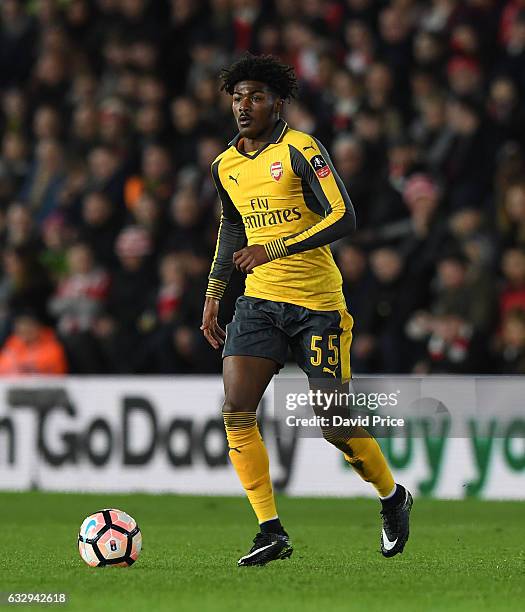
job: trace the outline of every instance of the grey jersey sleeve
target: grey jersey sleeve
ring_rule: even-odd
[[[356,216],[352,203],[345,186],[338,174],[325,148],[315,137],[314,141],[319,149],[320,155],[315,155],[310,161],[296,148],[289,144],[293,172],[302,179],[303,195],[306,203],[309,208],[323,217],[328,218],[334,216],[334,221],[330,224],[326,225],[318,232],[309,232],[302,239],[284,240],[289,254],[301,252],[329,244],[356,231]],[[321,182],[326,179],[320,179],[314,168],[315,163],[327,165],[334,179],[334,188],[328,188]],[[338,216],[333,214],[336,207],[334,196],[343,204],[344,208]]]
[[[208,279],[208,286],[206,292],[206,296],[218,299],[222,298],[233,269],[233,254],[244,246],[246,242],[245,231],[241,216],[221,182],[218,171],[220,160],[213,162],[211,170],[214,183],[221,201],[222,211],[215,252]]]

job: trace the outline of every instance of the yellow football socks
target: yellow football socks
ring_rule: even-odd
[[[238,412],[234,413],[224,413],[224,420],[229,448],[229,456],[256,515],[260,523],[276,518],[277,514],[269,470],[269,463],[268,454],[260,434],[256,420],[256,414],[252,412]]]
[[[395,482],[379,445],[375,439],[364,428],[358,427],[354,431],[354,436],[346,441],[346,445],[348,449],[344,454],[345,458],[359,475],[364,480],[371,483],[377,491],[380,497],[386,497],[391,494],[395,486]]]

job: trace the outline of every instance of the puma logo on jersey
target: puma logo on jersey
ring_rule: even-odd
[[[235,177],[231,175],[230,174],[228,178],[232,181],[235,182],[237,186],[239,186],[238,179],[240,173],[237,173],[237,175]]]
[[[332,374],[335,379],[336,377],[336,371],[334,370],[332,370],[326,367],[323,367],[323,373],[328,373]]]
[[[315,150],[315,147],[312,145],[308,145],[310,146],[303,147],[303,151],[307,151],[309,149]]]

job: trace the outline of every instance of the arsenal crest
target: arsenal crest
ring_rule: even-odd
[[[283,167],[281,161],[276,161],[278,162],[273,162],[270,167],[270,171],[271,175],[274,180],[279,181],[283,174]]]

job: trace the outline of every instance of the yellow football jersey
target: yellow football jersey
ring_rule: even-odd
[[[233,268],[233,253],[246,245],[263,244],[270,260],[263,265],[255,267],[252,274],[247,275],[245,294],[249,296],[294,304],[315,310],[338,310],[346,307],[342,291],[342,279],[329,247],[330,243],[352,232],[355,228],[355,215],[349,196],[324,147],[312,136],[289,128],[285,121],[279,120],[269,142],[254,153],[246,153],[238,148],[239,134],[230,144],[228,149],[219,155],[212,165],[212,174],[222,205],[221,221],[215,254],[211,268],[206,296],[221,298]]]

